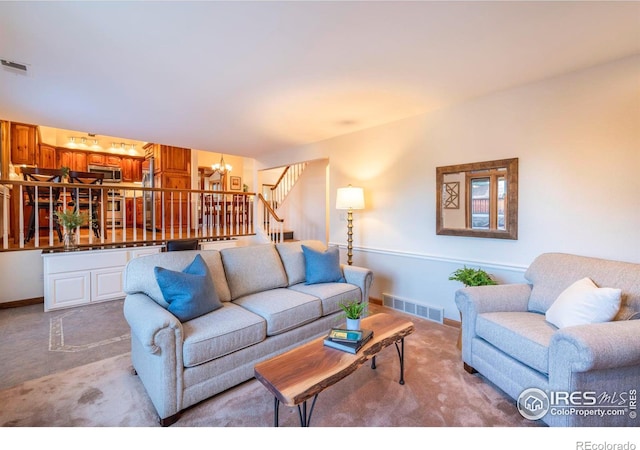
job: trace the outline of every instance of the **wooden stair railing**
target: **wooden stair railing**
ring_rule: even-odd
[[[265,233],[271,241],[278,243],[284,241],[284,220],[279,217],[268,201],[264,198],[262,194],[258,193],[257,195],[261,207],[258,208],[259,220],[263,227]]]
[[[286,166],[276,183],[271,187],[270,204],[271,207],[275,212],[282,203],[295,184],[306,167],[307,163],[305,162]]]

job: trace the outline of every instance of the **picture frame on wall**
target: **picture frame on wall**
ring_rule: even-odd
[[[239,176],[231,176],[230,179],[230,189],[233,190],[241,190],[242,185],[241,184],[241,177]]]

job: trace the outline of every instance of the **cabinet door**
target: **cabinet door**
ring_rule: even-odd
[[[120,167],[121,163],[122,163],[122,159],[120,156],[112,155],[106,155],[105,159],[105,163],[107,166]]]
[[[59,167],[69,167],[71,170],[74,162],[73,150],[59,149],[57,153],[58,164],[56,165]]]
[[[39,167],[43,168],[52,169],[57,169],[56,158],[56,151],[55,147],[45,144],[40,144],[39,149]]]
[[[127,227],[129,227],[133,226],[134,210],[133,212],[134,203],[134,199],[132,198],[127,198],[125,199],[126,207],[126,223]]]
[[[136,217],[136,226],[137,226],[141,227],[145,225],[143,213],[143,198],[141,197],[135,199],[136,209],[135,213]]]
[[[126,295],[123,291],[123,280],[122,282],[123,267],[115,267],[111,268],[107,268],[94,270],[91,273],[91,302],[97,302],[119,298],[123,298]]]
[[[132,162],[132,177],[134,182],[141,182],[142,180],[142,165],[143,161],[140,159],[133,159]]]
[[[190,149],[168,146],[162,146],[161,158],[162,162],[162,171],[173,172],[180,172],[184,174],[190,174],[191,154]]]
[[[73,162],[71,168],[75,171],[83,171],[83,172],[87,171],[87,152],[78,151],[73,153]]]
[[[123,182],[130,182],[134,181],[133,172],[133,159],[128,157],[123,157],[121,162],[122,178]]]
[[[101,165],[99,166],[105,165],[105,155],[101,154],[94,153],[90,153],[87,158],[87,160],[88,164],[93,165]]]
[[[80,271],[76,272],[71,272],[52,274],[47,276],[45,287],[45,311],[89,303],[91,301],[90,276],[90,271]]]
[[[11,123],[11,162],[15,165],[25,164],[26,165],[36,165],[36,126],[17,123]]]

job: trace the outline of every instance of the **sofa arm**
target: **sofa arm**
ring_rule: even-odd
[[[370,269],[349,265],[341,265],[343,275],[347,283],[355,285],[359,287],[362,293],[362,302],[369,302],[369,293],[373,278],[373,274]]]
[[[124,306],[124,315],[130,327],[132,332],[149,352],[154,354],[160,351],[160,347],[155,339],[158,332],[164,329],[172,329],[179,339],[183,336],[182,325],[176,317],[145,294],[139,293],[126,295]]]
[[[626,320],[567,327],[559,330],[552,336],[549,349],[549,373],[559,373],[582,372],[631,366],[640,366],[640,320]]]

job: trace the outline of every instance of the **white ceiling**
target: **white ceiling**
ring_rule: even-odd
[[[345,2],[312,1],[156,2],[4,2],[0,2],[0,58],[28,65],[28,77],[0,69],[0,118],[80,131],[253,157],[260,154],[310,143],[437,109],[491,92],[640,53],[640,2],[463,2],[393,1]]]

